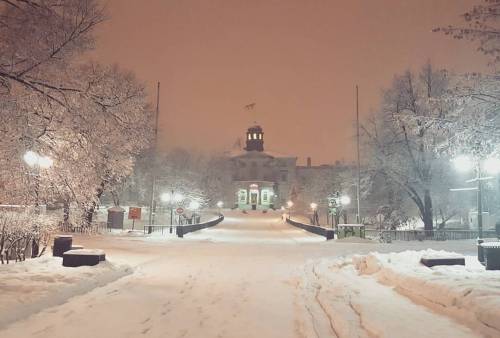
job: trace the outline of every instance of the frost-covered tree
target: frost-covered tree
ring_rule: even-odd
[[[371,121],[365,123],[363,127],[364,135],[371,149],[372,169],[382,172],[393,182],[406,192],[418,209],[426,230],[432,231],[433,227],[433,206],[432,201],[433,187],[437,183],[434,178],[434,169],[437,159],[435,146],[443,141],[443,137],[439,132],[440,125],[438,121],[445,119],[448,113],[448,105],[445,99],[449,82],[448,73],[442,70],[434,70],[429,62],[416,74],[409,71],[403,74],[395,76],[391,87],[384,92],[382,108]]]
[[[466,25],[460,26],[449,26],[437,28],[433,31],[442,32],[456,39],[465,39],[476,43],[478,51],[492,58],[494,62],[500,61],[500,0],[482,0],[482,4],[473,6],[472,9],[462,15]]]
[[[0,159],[2,166],[0,170],[0,200],[29,204],[40,199],[46,201],[64,201],[67,209],[70,202],[76,202],[82,211],[86,225],[92,221],[92,213],[104,190],[113,191],[132,170],[136,156],[149,146],[151,131],[151,114],[143,85],[137,82],[133,75],[114,66],[105,66],[93,63],[79,63],[78,57],[85,51],[91,49],[94,43],[92,30],[105,19],[105,13],[99,1],[91,0],[5,0],[0,2],[0,118],[2,124],[0,128]],[[47,171],[33,173],[21,159],[26,150],[32,150],[54,159],[54,165]],[[34,189],[30,184],[30,177],[35,177],[38,185],[43,183],[43,189]]]
[[[76,90],[68,80],[75,76],[64,71],[79,54],[93,47],[94,41],[92,34],[94,28],[106,18],[102,4],[95,0],[0,0],[0,89],[5,93],[15,89],[15,85],[27,90],[35,92],[63,106],[67,104],[65,95]]]

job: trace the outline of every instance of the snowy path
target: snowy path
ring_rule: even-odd
[[[135,269],[134,273],[86,294],[74,297],[64,304],[47,309],[26,319],[17,321],[0,333],[0,337],[231,337],[365,337],[378,336],[397,337],[423,337],[432,335],[436,337],[473,337],[470,331],[447,318],[433,313],[369,278],[364,278],[358,285],[357,276],[334,271],[321,263],[324,258],[330,259],[343,255],[362,252],[396,250],[395,245],[333,243],[282,223],[277,214],[258,214],[244,215],[230,214],[220,226],[186,236],[184,240],[166,240],[104,236],[76,239],[84,245],[103,248],[113,262],[131,264]],[[386,333],[384,321],[377,327],[374,323],[385,315],[396,316],[393,335]],[[434,323],[432,330],[416,331],[426,317]],[[363,302],[363,314],[357,313],[355,302]],[[363,290],[368,286],[379,288],[374,295]],[[388,308],[383,301],[389,298],[394,300]],[[416,312],[417,316],[404,316],[405,311]]]
[[[402,338],[425,337],[442,337],[465,338],[478,337],[470,329],[447,317],[437,315],[429,309],[414,303],[391,288],[382,285],[372,278],[359,276],[352,265],[347,267],[332,266],[331,262],[317,262],[306,267],[306,272],[308,276],[304,278],[303,298],[311,319],[312,325],[317,337],[335,336],[340,337],[387,337]]]

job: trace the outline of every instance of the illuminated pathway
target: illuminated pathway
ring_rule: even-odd
[[[351,293],[333,294],[327,288],[340,289],[334,273],[321,267],[321,259],[375,250],[394,250],[398,247],[376,244],[353,244],[326,242],[322,238],[291,227],[281,221],[279,214],[248,214],[229,213],[223,223],[216,227],[173,240],[104,236],[77,239],[85,246],[104,248],[110,260],[116,263],[125,263],[135,267],[132,274],[81,296],[72,297],[67,303],[43,311],[24,320],[19,321],[0,333],[0,337],[166,337],[318,337],[334,336],[342,331],[335,325],[349,323],[354,325],[350,336],[368,337],[370,333],[347,307]],[[411,307],[417,316],[413,319],[405,313],[406,321],[394,321],[399,325],[407,324],[415,326],[407,331],[409,337],[417,327],[420,333],[439,335],[444,333],[454,337],[473,337],[467,329],[447,318],[432,314],[427,310],[414,304],[385,287],[379,286],[382,297],[392,297],[396,300],[390,310],[396,313]],[[420,319],[432,316],[434,323],[428,327],[422,327]],[[343,317],[343,321],[333,321],[331,309],[336,309],[338,318]],[[339,283],[350,283],[346,278],[338,276]],[[369,300],[378,307],[376,294]],[[404,330],[399,330],[395,336],[403,337]]]

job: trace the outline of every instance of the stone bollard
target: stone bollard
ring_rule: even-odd
[[[63,257],[64,252],[71,250],[72,246],[72,236],[70,235],[58,235],[54,237],[53,250],[53,256],[62,257]]]

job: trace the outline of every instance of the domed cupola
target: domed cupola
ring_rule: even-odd
[[[262,152],[264,149],[263,145],[264,143],[263,131],[261,127],[257,125],[248,128],[246,138],[246,145],[245,150],[248,151],[257,151]]]

